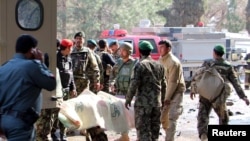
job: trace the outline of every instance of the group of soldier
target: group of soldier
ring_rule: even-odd
[[[63,95],[63,101],[77,96],[86,88],[97,94],[100,90],[111,94],[124,96],[126,100],[125,107],[129,109],[134,96],[136,97],[134,106],[135,110],[135,123],[138,141],[157,141],[159,136],[159,132],[161,124],[166,133],[166,141],[174,141],[174,137],[176,130],[177,121],[183,110],[182,103],[183,99],[183,95],[186,89],[181,62],[173,54],[171,50],[172,46],[171,41],[163,40],[158,43],[159,51],[161,56],[159,60],[153,60],[150,55],[151,52],[154,48],[150,42],[141,40],[139,44],[140,59],[135,59],[132,57],[133,49],[133,44],[126,42],[119,43],[116,39],[109,44],[106,40],[102,39],[97,42],[92,39],[87,40],[87,47],[83,46],[85,40],[85,36],[84,32],[77,32],[74,37],[74,41],[67,39],[63,39],[58,43],[57,58],[57,67],[61,80]],[[36,140],[41,141],[49,140],[48,136],[50,133],[53,140],[59,140],[63,141],[67,140],[67,132],[64,126],[57,120],[59,108],[52,109],[43,109],[40,118],[36,124],[37,129]],[[222,94],[213,102],[208,101],[204,98],[200,96],[200,104],[198,118],[198,126],[199,136],[202,140],[206,140],[208,119],[212,107],[215,109],[220,119],[220,124],[228,124],[229,119],[226,106],[220,106],[221,104],[225,105],[224,103],[230,92],[227,91]],[[225,48],[220,45],[214,47],[214,59],[204,63],[209,66],[210,62],[215,62],[219,71],[225,80],[232,83],[238,94],[248,106],[249,102],[244,92],[237,81],[235,72],[230,64],[223,60],[222,56],[225,54]],[[128,131],[125,131],[117,141],[125,141],[129,140]],[[191,99],[197,91],[195,91],[195,81],[193,80],[192,84]],[[106,137],[98,137],[93,133],[91,137],[101,141]],[[60,129],[60,137],[56,137],[55,133],[58,128]],[[80,131],[85,135],[86,131]],[[87,130],[91,135],[91,130]]]
[[[69,39],[62,39],[61,41],[57,40],[57,68],[61,81],[62,90],[63,96],[63,100],[67,100],[75,97],[80,94],[86,88],[97,94],[97,92],[101,90],[105,92],[115,94],[118,90],[118,86],[115,87],[116,76],[120,67],[123,62],[123,58],[129,62],[123,65],[124,68],[134,60],[130,55],[132,54],[132,45],[128,43],[120,44],[115,40],[109,44],[106,40],[99,40],[98,43],[92,39],[87,40],[87,47],[83,46],[85,40],[85,36],[84,32],[79,32],[75,34],[73,41]],[[39,119],[36,123],[36,141],[42,141],[49,140],[48,134],[52,135],[51,136],[52,140],[67,140],[67,134],[68,132],[65,128],[62,123],[58,121],[57,116],[58,118],[59,108],[51,108],[47,109],[42,109],[41,114]],[[125,88],[126,90],[128,86],[130,75],[125,73],[131,73],[132,67],[129,65],[130,72],[125,69],[120,77],[122,81],[126,83],[126,88],[123,86],[123,82],[118,85],[122,88],[120,92],[121,95]],[[60,131],[60,137],[56,136],[56,131],[59,127]],[[81,131],[82,135],[86,135],[86,131]],[[121,54],[121,58],[119,52],[126,52]],[[127,94],[124,91],[123,95]]]

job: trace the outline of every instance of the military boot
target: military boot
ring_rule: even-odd
[[[122,134],[120,138],[119,138],[114,141],[130,141],[128,134],[129,133],[126,133]]]
[[[60,137],[59,139],[55,133],[51,133],[51,137],[52,141],[60,141]]]
[[[61,141],[67,141],[67,137],[66,134],[60,134],[60,137]]]

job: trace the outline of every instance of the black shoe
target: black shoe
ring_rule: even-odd
[[[60,135],[61,141],[67,141],[67,137],[66,134],[62,134]]]
[[[52,141],[60,141],[60,137],[59,139],[55,134],[51,134]]]

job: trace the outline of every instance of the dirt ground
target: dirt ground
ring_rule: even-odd
[[[198,94],[194,100],[190,100],[189,92],[187,91],[184,96],[183,105],[184,108],[183,112],[178,121],[176,134],[175,137],[175,141],[199,141],[198,134],[196,126],[197,126],[198,101]],[[249,125],[250,123],[250,106],[246,106],[244,102],[245,101],[240,100],[238,96],[235,92],[232,92],[230,97],[228,98],[227,102],[229,102],[233,104],[234,105],[228,106],[228,108],[233,114],[234,115],[230,116],[230,120],[229,124],[245,124]],[[118,138],[119,138],[120,135],[114,132],[110,131],[106,131],[107,135],[108,135],[109,141],[113,141]],[[218,124],[218,118],[214,111],[212,111],[210,115],[210,120],[209,124]],[[133,129],[129,132],[130,141],[136,141],[136,131],[137,130]],[[69,137],[69,141],[82,141],[83,137],[81,136],[75,136],[73,137]],[[161,128],[159,139],[159,141],[164,141],[165,136],[165,132]],[[250,98],[250,90],[245,90],[246,95]]]

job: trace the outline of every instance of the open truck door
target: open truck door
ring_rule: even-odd
[[[56,74],[56,26],[57,0],[0,0],[0,63],[2,64],[11,58],[12,58],[15,52],[15,47],[16,39],[22,34],[29,34],[37,38],[38,42],[38,47],[44,54],[47,53],[49,58],[49,69],[52,70],[53,74]],[[43,103],[43,108],[53,108],[57,105],[56,101],[51,101],[51,96],[56,94],[56,91],[49,92],[45,90],[42,91]]]

